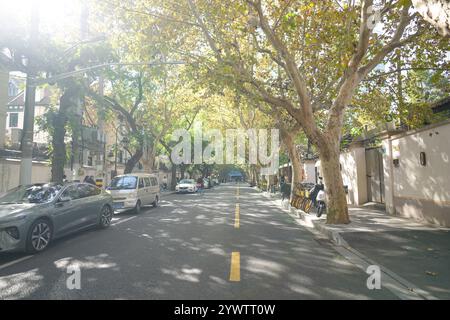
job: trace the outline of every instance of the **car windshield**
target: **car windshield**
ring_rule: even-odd
[[[9,191],[5,194],[0,197],[0,205],[10,204],[31,203],[46,203],[52,201],[63,187],[61,184],[35,184],[37,185],[20,186]]]
[[[184,179],[180,181],[180,184],[193,184],[195,183],[194,180],[190,179]]]
[[[138,180],[136,176],[119,176],[121,177],[116,177],[112,180],[109,188],[110,190],[129,189],[136,189],[137,182]]]

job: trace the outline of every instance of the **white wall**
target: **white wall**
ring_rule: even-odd
[[[438,127],[402,137],[392,139],[392,146],[394,150],[398,147],[399,162],[399,166],[394,168],[394,195],[399,196],[420,197],[418,198],[432,199],[439,202],[446,201],[450,201],[450,122],[442,127]],[[419,159],[420,152],[425,152],[427,160],[426,166],[421,165]]]
[[[303,182],[308,183],[315,183],[315,162],[313,161],[305,161],[303,165],[304,173],[304,177]]]
[[[348,202],[351,204],[362,205],[368,201],[367,194],[367,175],[366,170],[365,147],[354,147],[346,152],[341,154],[340,161],[343,170],[341,171],[344,185],[348,186]]]
[[[340,157],[340,161],[342,169],[341,172],[343,180],[343,184],[348,187],[348,191],[347,202],[350,204],[361,205],[367,202],[367,178],[366,171],[365,148],[361,146],[353,146],[346,152],[341,153]],[[322,170],[320,167],[320,160],[316,164],[319,168],[319,175]]]
[[[405,134],[394,136],[384,141],[384,145],[387,149],[385,163],[392,164],[394,159],[398,159],[398,166],[391,165],[385,171],[386,187],[391,189],[386,191],[387,206],[391,208],[390,212],[396,213],[419,220],[423,220],[442,225],[450,225],[450,120],[437,125],[429,126],[420,130],[409,132]],[[420,165],[420,152],[425,152],[426,158],[426,166]]]
[[[0,159],[0,192],[6,191],[19,185],[20,167],[20,160],[14,159]],[[42,182],[46,182],[50,181],[51,177],[51,170],[50,166],[46,163],[38,162],[33,162],[32,173],[32,183]]]
[[[9,125],[9,118],[11,113],[18,113],[18,126],[13,128],[18,128],[23,129],[24,118],[24,114],[23,109],[15,111],[8,111],[6,117],[5,121],[6,129],[6,133],[10,138],[11,134],[11,128]],[[35,143],[44,144],[48,143],[49,139],[48,132],[40,130],[40,129],[35,122],[33,140]],[[42,116],[46,112],[47,108],[44,106],[35,106],[35,118]]]

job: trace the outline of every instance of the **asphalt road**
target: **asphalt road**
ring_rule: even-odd
[[[328,242],[315,239],[311,233],[297,224],[259,193],[245,185],[238,186],[233,184],[219,186],[202,194],[166,195],[158,208],[148,208],[137,216],[130,213],[124,213],[115,216],[112,227],[105,230],[89,230],[54,242],[45,252],[32,256],[21,254],[0,254],[0,299],[243,299],[396,299],[388,290],[370,290],[365,286],[368,275],[340,256]],[[75,266],[80,269],[81,289],[67,289],[67,281],[70,275],[66,268]]]

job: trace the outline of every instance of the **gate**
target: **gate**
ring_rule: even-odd
[[[373,202],[384,203],[384,186],[383,159],[381,146],[376,148],[365,149],[366,167],[367,180],[368,200],[369,202]]]

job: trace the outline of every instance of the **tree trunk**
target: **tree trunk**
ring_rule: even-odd
[[[177,168],[175,164],[173,163],[172,162],[171,173],[171,182],[170,189],[171,191],[175,191],[176,183],[177,185],[176,174]]]
[[[260,176],[258,171],[259,171],[256,165],[255,164],[253,171],[254,169],[254,175],[256,179],[256,184],[259,188],[260,184]]]
[[[351,223],[348,214],[348,207],[340,167],[340,160],[339,143],[330,142],[329,146],[322,145],[318,146],[319,150],[321,165],[321,173],[324,180],[326,194],[327,196],[327,224],[346,224]],[[330,146],[333,144],[338,146]]]
[[[134,168],[141,158],[143,154],[143,152],[142,148],[138,149],[137,149],[133,155],[128,160],[125,166],[124,173],[125,174],[131,173],[133,169]]]
[[[65,141],[67,119],[67,115],[66,113],[71,103],[71,93],[69,88],[60,98],[60,105],[59,109],[54,118],[52,122],[54,129],[52,137],[52,146],[53,150],[52,157],[52,164],[51,173],[52,177],[51,181],[53,182],[62,183],[64,178],[64,168],[66,161],[66,146]]]
[[[287,148],[291,162],[292,168],[291,194],[290,196],[291,200],[294,193],[295,186],[301,182],[303,177],[302,176],[302,167],[300,155],[296,148],[294,141],[293,134],[282,129],[281,132],[283,141]]]
[[[78,123],[81,125],[81,118],[79,123],[77,120],[80,118],[76,117],[75,123],[72,127],[72,159],[73,176],[73,180],[75,180],[79,179],[81,181],[83,177],[79,175],[79,170],[82,166],[81,159],[82,151],[80,147],[81,131],[81,129]]]
[[[252,185],[257,185],[256,168],[256,167],[253,163],[251,166],[251,179]]]
[[[156,153],[154,148],[152,148],[152,150],[147,152],[145,159],[143,157],[142,161],[144,168],[145,171],[150,173],[153,172],[155,165]]]
[[[180,164],[180,171],[181,179],[184,179],[185,171],[185,166],[182,162],[182,164]]]

